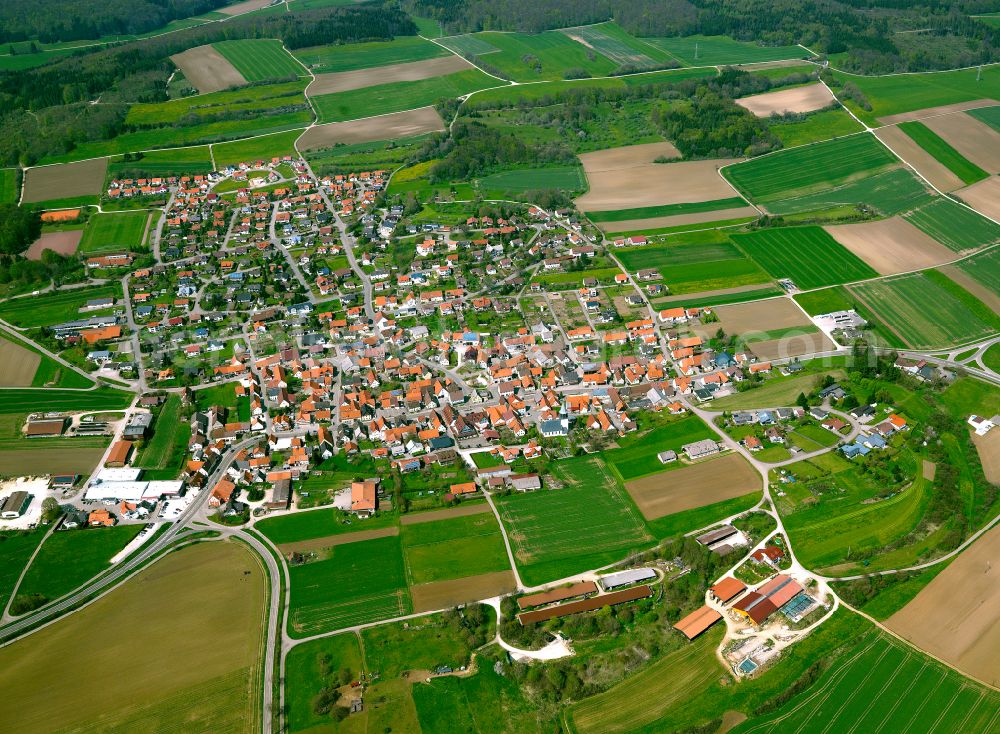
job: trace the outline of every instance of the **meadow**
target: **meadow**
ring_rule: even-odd
[[[301,65],[286,52],[280,40],[269,39],[220,41],[213,45],[244,77],[249,82],[283,79],[290,77],[306,76],[306,72]]]
[[[725,177],[753,200],[768,202],[812,193],[854,180],[864,174],[872,174],[898,163],[897,159],[872,135],[865,133],[779,152],[728,167],[722,170]]]
[[[480,41],[488,45],[489,50],[470,52],[480,57],[482,63],[498,69],[505,75],[516,81],[524,82],[562,79],[568,70],[583,71],[594,77],[606,76],[616,68],[615,64],[607,58],[590,53],[587,48],[558,31],[548,31],[539,34],[487,32],[443,41],[445,45],[469,53],[471,48],[480,48]],[[459,41],[452,47],[452,40]]]
[[[0,650],[0,686],[26,704],[0,711],[0,729],[7,731],[53,731],[66,728],[80,730],[178,732],[196,730],[232,734],[258,730],[261,725],[260,674],[265,581],[259,562],[238,543],[202,543],[173,552],[106,596],[54,624]],[[138,619],[157,632],[144,638],[141,655],[135,655],[135,635],[122,632],[134,628]],[[118,703],[109,707],[109,697]]]
[[[402,36],[389,41],[378,41],[365,43],[329,45],[295,50],[292,54],[316,74],[342,72],[401,63],[420,61],[449,55],[448,51],[435,44],[416,36]]]
[[[594,223],[614,222],[657,217],[713,211],[744,206],[746,202],[740,197],[733,197],[724,199],[709,201],[672,204],[616,210],[586,212],[587,216]]]
[[[306,81],[294,81],[277,84],[255,86],[217,92],[161,102],[133,104],[130,108],[125,122],[130,125],[160,127],[179,123],[189,117],[212,116],[222,113],[241,112],[262,112],[278,107],[305,103],[304,92]]]
[[[622,559],[630,552],[644,547],[652,541],[637,510],[601,458],[593,455],[561,461],[552,465],[553,474],[564,486],[552,491],[543,490],[516,496],[498,497],[496,503],[508,532],[521,573],[526,583],[537,584],[561,578]],[[586,548],[580,545],[580,538],[587,538]]]
[[[340,534],[388,527],[397,523],[397,515],[384,513],[364,521],[344,521],[341,511],[328,507],[307,512],[280,515],[262,520],[255,525],[256,529],[277,545],[295,543]]]
[[[501,198],[506,195],[553,189],[569,193],[586,191],[587,185],[582,167],[577,166],[564,166],[560,167],[516,169],[491,174],[475,181],[475,185],[485,198]]]
[[[19,196],[18,185],[18,173],[17,169],[11,168],[0,169],[0,204],[17,202]]]
[[[863,130],[862,126],[843,109],[838,108],[830,110],[823,110],[807,115],[804,119],[795,121],[768,121],[768,129],[778,137],[785,148],[789,148],[855,134]]]
[[[311,98],[321,123],[341,121],[368,117],[433,105],[442,98],[455,98],[483,88],[495,86],[501,83],[476,69],[471,69],[453,74],[412,82],[398,82],[326,95],[322,95]]]
[[[287,709],[286,720],[288,731],[297,732],[331,723],[330,717],[316,714],[312,706],[312,700],[324,685],[333,684],[340,670],[349,670],[356,681],[364,670],[363,657],[358,638],[354,633],[345,633],[308,642],[293,647],[286,657],[285,692]]]
[[[129,543],[144,527],[141,523],[104,528],[94,528],[70,530],[55,533],[46,540],[28,570],[17,592],[17,597],[39,595],[49,601],[54,600],[72,591],[107,568],[111,558]],[[69,558],[73,558],[72,563],[66,563]]]
[[[692,35],[683,37],[645,39],[651,44],[659,48],[686,66],[699,66],[745,64],[794,59],[808,58],[810,54],[798,45],[780,46],[767,46],[735,40],[726,36],[714,36]]]
[[[649,68],[669,63],[676,60],[671,54],[659,47],[642,39],[634,38],[615,23],[604,23],[567,29],[562,31],[572,38],[582,39],[582,43],[593,49],[613,62],[617,68],[625,67],[631,69]]]
[[[225,143],[212,144],[212,153],[216,167],[222,168],[228,165],[259,160],[269,161],[274,157],[296,154],[294,143],[301,134],[301,129],[284,132]]]
[[[181,412],[181,400],[177,394],[171,394],[161,407],[153,426],[154,431],[152,437],[147,441],[134,465],[142,467],[146,470],[143,476],[147,479],[175,479],[183,469],[191,432],[190,425]]]
[[[914,209],[936,200],[927,188],[907,169],[898,168],[867,176],[834,187],[804,195],[797,195],[766,203],[766,207],[772,214],[786,216],[831,209],[836,213],[854,214],[854,206],[863,205],[873,208],[885,216],[889,216]]]
[[[713,409],[722,410],[739,410],[766,407],[793,405],[796,398],[802,392],[810,392],[822,379],[822,375],[829,374],[836,379],[846,378],[846,373],[843,369],[832,368],[820,373],[802,374],[789,377],[772,377],[761,387],[718,399],[713,402]]]
[[[408,578],[411,584],[421,584],[507,570],[510,566],[498,524],[492,513],[487,513],[423,523],[404,525],[402,529],[402,545]]]
[[[205,174],[211,172],[213,168],[209,146],[205,145],[156,151],[154,150],[143,152],[139,160],[125,161],[120,155],[109,160],[107,172],[108,179],[172,176],[178,176],[188,174]]]
[[[110,214],[94,214],[89,218],[77,251],[82,255],[90,255],[98,253],[136,249],[141,246],[149,217],[149,211],[135,211]]]
[[[450,734],[475,731],[481,734],[504,734],[508,732],[523,734],[539,730],[538,712],[535,706],[525,695],[518,683],[498,673],[490,666],[480,666],[477,673],[469,677],[441,677],[433,679],[427,684],[413,687],[412,694],[422,734]]]
[[[956,252],[975,249],[1000,241],[1000,226],[976,212],[949,199],[941,197],[928,204],[904,215],[906,220],[942,244]]]
[[[8,532],[0,532],[0,609],[4,608],[15,585],[29,559],[44,537],[45,530]]]
[[[836,241],[833,237],[820,227],[769,228],[746,234],[732,235],[732,239],[754,260],[775,278],[791,278],[800,289],[806,290],[874,277],[878,275],[871,267]]]
[[[673,450],[680,453],[682,445],[701,440],[715,438],[716,434],[697,416],[689,415],[646,431],[636,431],[618,440],[619,448],[602,451],[602,457],[624,482],[671,468],[658,461],[657,454],[666,450]]]
[[[958,177],[967,185],[986,179],[990,174],[964,157],[959,152],[933,131],[921,122],[913,121],[899,124],[899,128],[924,150]]]
[[[399,536],[389,536],[334,547],[327,559],[289,567],[291,595],[288,632],[294,637],[301,637],[368,622],[404,615],[411,609]]]
[[[112,296],[119,300],[122,296],[121,284],[61,290],[24,298],[19,298],[0,303],[0,318],[16,326],[23,327],[32,327],[49,326],[81,317],[79,310],[88,300]]]
[[[958,297],[923,273],[916,273],[852,286],[851,290],[876,316],[885,327],[885,336],[897,346],[932,349],[958,345],[985,337],[995,332],[994,325],[986,322]]]

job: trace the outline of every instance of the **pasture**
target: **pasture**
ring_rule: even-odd
[[[267,162],[273,158],[288,155],[296,155],[294,144],[301,134],[301,129],[284,132],[237,141],[212,145],[212,153],[217,167],[221,168],[231,164],[261,160]]]
[[[922,272],[853,286],[849,289],[877,318],[885,328],[885,335],[897,346],[931,349],[955,346],[986,337],[996,332],[994,326],[979,316],[961,299]]]
[[[820,227],[768,228],[745,234],[732,235],[733,241],[749,256],[775,278],[791,278],[800,289],[806,290],[874,277],[878,274],[862,260],[850,252]]]
[[[305,76],[306,72],[300,64],[285,50],[281,41],[270,39],[250,39],[217,42],[212,46],[226,58],[247,82],[255,82]]]
[[[350,44],[338,44],[293,50],[294,56],[316,74],[342,72],[431,59],[448,55],[448,51],[418,36],[401,36],[389,41],[380,41]]]
[[[809,194],[797,195],[766,203],[766,209],[774,215],[791,215],[824,210],[847,213],[859,205],[864,205],[873,209],[885,216],[890,216],[914,209],[934,200],[933,196],[920,180],[905,168],[892,169]]]
[[[587,184],[582,169],[578,166],[563,166],[559,167],[515,169],[491,174],[475,181],[475,185],[485,198],[501,198],[506,195],[553,189],[571,193],[586,190]]]
[[[899,161],[873,136],[865,133],[778,152],[728,167],[723,170],[725,177],[754,201],[767,202],[814,193],[861,178],[865,174],[872,174],[897,165]]]
[[[91,160],[71,163],[30,168],[25,172],[23,198],[23,203],[55,202],[100,194],[103,187],[108,162],[106,158],[96,158]]]
[[[258,561],[239,544],[214,542],[196,545],[171,553],[90,606],[0,651],[0,685],[26,705],[4,708],[0,715],[0,728],[6,731],[53,731],[62,728],[116,731],[191,731],[241,732],[257,730],[260,725],[260,672],[265,580]],[[134,638],[121,632],[134,627],[136,618],[158,632],[143,639],[143,655],[135,655]],[[108,707],[109,696],[118,702]],[[62,672],[53,679],[55,668]]]
[[[469,70],[473,68],[462,57],[449,56],[368,69],[317,75],[307,89],[308,96],[315,97],[361,89],[377,85],[384,86],[393,83],[421,81]]]
[[[114,284],[50,292],[34,296],[9,300],[0,304],[0,318],[16,326],[23,327],[33,327],[48,326],[79,318],[80,314],[79,310],[88,300],[106,297],[122,298],[121,284]]]
[[[400,539],[397,535],[333,547],[327,559],[289,567],[291,595],[288,632],[295,638],[407,614],[411,609]]]
[[[1000,225],[959,204],[942,197],[916,210],[904,215],[904,219],[954,252],[962,252],[977,249],[1000,241]]]
[[[481,666],[475,674],[469,677],[448,676],[432,678],[428,683],[412,687],[412,693],[422,734],[450,734],[476,731],[485,734],[497,734],[507,731],[527,734],[539,730],[539,711],[516,682],[495,672],[491,666]]]
[[[321,122],[335,122],[375,116],[433,105],[442,98],[455,98],[483,88],[494,86],[500,83],[474,68],[457,73],[419,81],[398,82],[333,94],[311,97]],[[387,139],[383,133],[377,139]]]
[[[785,122],[771,121],[768,127],[781,141],[784,147],[788,148],[854,134],[862,130],[862,126],[841,108],[819,111],[806,116],[803,120]]]
[[[99,213],[90,217],[79,245],[80,254],[91,255],[106,252],[129,250],[136,249],[142,245],[150,213],[146,211],[130,211],[118,213],[104,214]]]
[[[17,169],[11,168],[0,168],[0,204],[7,203],[13,203],[17,201],[19,196],[18,185],[18,173]]]
[[[944,139],[923,123],[918,121],[901,123],[898,127],[936,160],[947,168],[965,184],[968,185],[987,178],[989,174],[964,156]]]
[[[888,219],[824,227],[824,231],[844,247],[880,274],[887,275],[940,265],[954,258],[954,253],[902,217],[896,216]]]
[[[759,718],[755,717],[733,729],[733,734],[758,734],[813,730],[834,723],[838,731],[874,732],[879,731],[901,731],[925,734],[933,732],[985,732],[994,730],[1000,703],[1000,694],[970,683],[959,674],[932,660],[886,634],[869,630],[849,643],[851,647],[824,672],[818,681],[774,712]],[[925,615],[921,621],[926,625],[929,621]]]
[[[496,68],[514,80],[522,82],[563,79],[566,72],[572,70],[585,72],[594,77],[606,76],[616,68],[616,64],[604,56],[595,54],[581,44],[559,31],[547,31],[539,34],[486,32],[442,41],[449,47],[479,56],[483,64]],[[481,47],[482,51],[469,50]]]
[[[673,514],[741,497],[761,489],[761,477],[742,456],[735,454],[725,456],[649,475],[626,483],[626,489],[647,520],[653,520]]]
[[[615,64],[617,68],[625,68],[637,70],[662,65],[674,60],[668,52],[642,39],[634,38],[614,22],[598,24],[567,29],[561,31],[572,39],[604,56]]]
[[[692,35],[681,37],[644,39],[661,49],[687,66],[729,65],[758,63],[784,60],[807,58],[811,55],[800,46],[767,46],[735,40],[726,36],[714,36]]]
[[[495,499],[506,528],[523,578],[530,584],[545,583],[622,559],[630,552],[644,547],[652,541],[637,510],[601,458],[595,455],[559,461],[551,467],[562,487]],[[581,538],[586,538],[586,544],[581,546]]]
[[[494,516],[490,513],[467,516],[403,526],[402,544],[408,579],[411,584],[423,584],[509,570],[509,564],[499,527]]]
[[[186,80],[202,94],[209,93],[245,85],[247,81],[231,62],[212,45],[205,45],[185,50],[170,57],[175,66],[182,71]]]

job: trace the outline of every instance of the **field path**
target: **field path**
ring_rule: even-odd
[[[492,510],[500,527],[506,551],[514,578],[517,591],[525,590],[524,584],[520,576],[506,528],[502,520],[499,512],[495,504],[489,491],[484,489],[483,492],[487,502]]]
[[[7,602],[0,616],[0,624],[13,619],[9,612],[11,606],[19,588],[31,565],[34,561],[44,543],[61,523],[61,521],[53,523],[26,563],[16,582],[12,588]]]

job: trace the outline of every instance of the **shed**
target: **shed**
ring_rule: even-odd
[[[694,612],[688,615],[672,626],[682,633],[691,641],[708,629],[722,618],[721,614],[717,611],[707,606],[703,606]]]
[[[657,577],[656,572],[650,568],[640,568],[636,569],[632,569],[605,576],[600,579],[600,583],[604,590],[608,591],[635,583],[651,580]]]
[[[709,589],[713,596],[721,603],[727,603],[741,593],[747,588],[746,584],[739,580],[731,576],[727,576]]]

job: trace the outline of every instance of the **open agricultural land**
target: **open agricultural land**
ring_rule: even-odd
[[[242,40],[240,41],[225,41],[213,45],[214,49],[227,59],[243,78],[248,82],[255,82],[284,79],[306,75],[305,70],[284,48],[279,40]]]
[[[436,44],[419,37],[402,36],[389,41],[377,41],[359,44],[320,46],[296,50],[292,54],[315,75],[343,72],[419,61],[450,55],[447,50]]]
[[[23,202],[32,203],[44,202],[53,208],[95,201],[103,186],[108,161],[102,157],[95,159],[66,165],[31,168],[25,172]]]
[[[202,94],[210,93],[245,85],[248,81],[232,63],[214,46],[207,45],[188,50],[172,56],[171,60],[183,74],[185,79]]]

